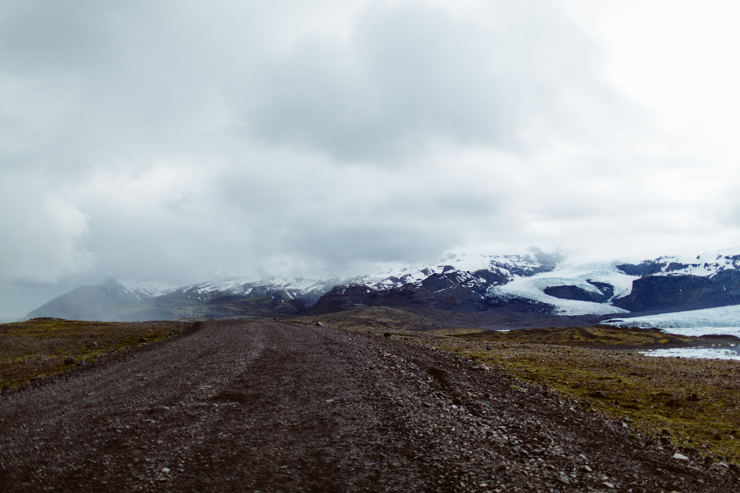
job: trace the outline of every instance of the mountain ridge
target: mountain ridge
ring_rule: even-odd
[[[419,307],[464,313],[500,310],[558,316],[626,316],[684,309],[698,309],[740,304],[740,248],[699,255],[694,258],[665,256],[634,263],[617,261],[580,264],[567,262],[563,255],[535,250],[525,255],[473,255],[452,252],[438,262],[412,265],[397,264],[380,266],[373,272],[344,279],[328,279],[276,277],[260,280],[246,278],[203,282],[187,286],[171,287],[160,283],[110,280],[98,286],[83,286],[54,299],[28,314],[28,318],[47,316],[72,319],[136,321],[156,319],[261,317],[286,318],[304,315],[315,315],[375,306],[406,308]]]

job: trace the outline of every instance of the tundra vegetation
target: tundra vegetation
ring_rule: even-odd
[[[737,462],[740,457],[740,365],[738,361],[652,357],[632,352],[574,347],[551,344],[510,343],[469,340],[464,336],[445,339],[437,345],[447,350],[479,360],[487,365],[501,367],[514,377],[544,385],[573,400],[574,405],[608,414],[618,419],[626,420],[640,431],[695,453],[699,452],[719,460]]]
[[[28,321],[4,324],[0,324],[0,388],[5,389],[17,387],[39,378],[53,375],[75,367],[81,364],[93,363],[102,355],[162,340],[181,331],[189,324],[178,322],[112,323],[81,321],[72,321],[54,318],[36,318]]]
[[[303,319],[355,331],[381,333],[410,342],[448,351],[504,371],[511,376],[511,385],[516,387],[517,379],[537,383],[557,392],[575,406],[622,420],[638,431],[666,443],[671,443],[688,453],[699,454],[729,463],[740,461],[740,361],[645,356],[637,350],[696,345],[707,342],[699,338],[676,336],[653,329],[619,328],[610,326],[528,329],[500,332],[461,327],[420,330],[422,323],[406,314],[396,316],[386,309],[381,320],[349,312],[343,324],[339,314]],[[410,326],[416,330],[404,330],[404,321]]]

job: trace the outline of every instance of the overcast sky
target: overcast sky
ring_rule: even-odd
[[[353,274],[376,262],[434,260],[449,251],[525,252],[531,246],[564,251],[573,258],[698,253],[740,245],[740,3],[734,1],[610,0],[226,1],[26,1],[0,3],[0,318],[18,317],[70,288],[111,277],[158,280],[176,285],[233,276]]]

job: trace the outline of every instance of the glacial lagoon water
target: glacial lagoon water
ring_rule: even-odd
[[[640,353],[648,356],[661,357],[673,357],[690,358],[713,359],[740,360],[740,346],[707,347],[692,347],[682,348],[660,349],[644,351],[639,351]]]
[[[648,356],[661,357],[671,357],[732,360],[740,360],[740,345],[719,345],[710,343],[704,346],[698,347],[675,348],[640,351],[640,353]],[[740,327],[685,327],[665,328],[660,329],[665,332],[680,335],[692,336],[713,335],[732,335],[740,338]]]

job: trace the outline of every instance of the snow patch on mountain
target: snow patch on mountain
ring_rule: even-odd
[[[180,288],[181,292],[192,292],[200,295],[221,292],[236,294],[246,294],[244,286],[249,286],[254,280],[247,278],[235,279],[215,281],[205,282]]]
[[[139,299],[164,295],[177,289],[177,286],[156,281],[147,280],[143,281],[127,279],[118,279],[114,281],[121,285],[129,292],[134,295]]]
[[[618,261],[609,263],[564,264],[549,272],[539,273],[529,277],[517,276],[508,283],[500,286],[492,286],[488,292],[489,296],[503,299],[524,298],[555,306],[555,314],[571,316],[588,314],[601,315],[616,313],[628,313],[628,311],[612,305],[611,300],[626,296],[631,292],[632,282],[638,276],[630,276],[617,269]],[[600,294],[600,290],[588,281],[609,284],[614,288],[614,293],[611,299],[605,303],[563,299],[548,295],[544,292],[548,287],[563,286],[575,286],[589,292]]]
[[[740,247],[739,247],[704,253],[695,257],[679,256],[664,256],[656,258],[653,262],[659,265],[659,269],[651,275],[675,276],[680,275],[689,275],[706,277],[710,277],[725,270],[736,270],[740,269]]]
[[[417,264],[412,266],[398,263],[379,265],[373,273],[355,277],[346,281],[345,284],[362,284],[377,289],[386,289],[397,288],[407,284],[417,284],[432,275],[456,272],[462,273],[466,283],[485,283],[485,279],[478,279],[473,273],[483,270],[504,276],[507,281],[514,279],[517,275],[529,275],[545,270],[551,269],[554,265],[542,264],[535,255],[495,255],[456,253],[449,253],[437,262]]]
[[[221,281],[207,282],[180,288],[184,292],[193,292],[199,295],[206,295],[218,292],[242,295],[248,295],[256,290],[277,290],[296,293],[306,294],[316,292],[322,293],[334,286],[339,281],[333,280],[327,281],[309,278],[272,277],[267,279],[241,278]]]

